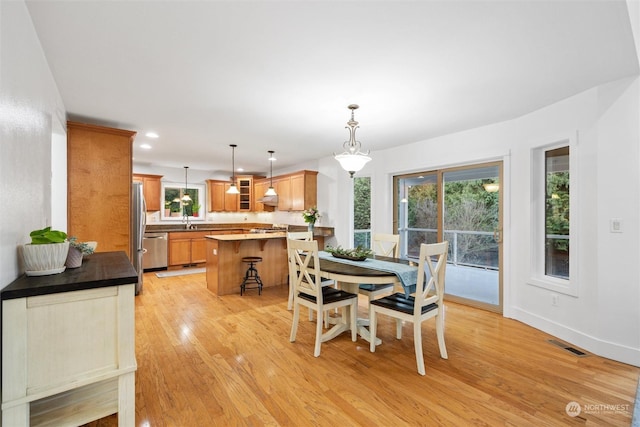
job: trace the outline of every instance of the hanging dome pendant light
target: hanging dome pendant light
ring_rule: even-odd
[[[270,185],[266,192],[265,191],[265,196],[277,196],[277,194],[273,186],[273,175],[272,168],[273,162],[277,159],[273,156],[274,152],[275,151],[267,151],[270,155],[269,159],[270,163]]]
[[[232,182],[229,188],[226,192],[228,194],[240,194],[236,184],[235,173],[235,148],[238,146],[235,144],[230,144],[230,147],[232,147]]]
[[[183,195],[181,199],[183,205],[188,203],[192,201],[192,200],[188,193],[187,174],[188,166],[184,166],[185,170],[185,186]]]
[[[355,132],[359,123],[354,118],[354,111],[360,107],[356,104],[352,104],[347,107],[351,110],[351,119],[347,123],[350,134],[350,140],[343,143],[344,152],[338,155],[334,153],[334,157],[341,165],[343,169],[349,172],[351,179],[355,173],[363,168],[365,164],[372,159],[368,156],[369,152],[364,153],[360,151],[361,147],[361,143],[355,139]]]

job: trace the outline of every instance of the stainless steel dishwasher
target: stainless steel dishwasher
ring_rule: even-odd
[[[144,250],[143,255],[143,270],[153,270],[166,269],[168,265],[168,233],[145,233],[143,239],[143,246]]]

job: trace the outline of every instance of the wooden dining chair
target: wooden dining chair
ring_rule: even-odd
[[[312,241],[313,239],[313,233],[310,231],[304,231],[300,232],[287,232],[287,239],[297,240]],[[292,310],[293,306],[294,287],[291,281],[291,278],[294,277],[289,269],[289,283],[288,306],[288,310]]]
[[[376,233],[372,235],[371,248],[376,255],[399,258],[400,250],[399,240],[400,236],[395,234],[390,234]],[[380,296],[392,294],[395,286],[391,283],[389,284],[360,284],[358,291],[359,294],[367,296],[369,303]]]
[[[290,338],[290,342],[295,342],[300,314],[300,307],[304,306],[317,312],[315,345],[314,352],[315,357],[319,357],[321,343],[330,340],[342,332],[351,329],[352,342],[357,340],[357,329],[356,320],[358,295],[331,287],[322,285],[320,273],[317,241],[310,241],[287,239],[287,243],[289,263],[289,269],[294,288],[293,311],[293,318]],[[341,321],[330,328],[327,332],[323,333],[323,318],[322,313],[333,309],[342,307],[344,311]]]
[[[303,240],[309,242],[313,240],[313,232],[309,231],[288,231],[287,234],[287,239],[298,240]],[[289,300],[287,304],[287,310],[293,309],[293,286],[291,286],[291,281],[289,281]],[[323,280],[323,286],[333,285],[333,280]],[[291,271],[289,271],[289,277],[294,277],[291,275]],[[309,320],[313,320],[311,317]]]
[[[382,314],[396,318],[396,339],[402,339],[402,321],[413,322],[415,352],[416,356],[417,370],[421,375],[425,375],[425,370],[422,346],[422,322],[435,316],[437,341],[442,359],[448,359],[444,337],[444,308],[443,303],[448,245],[448,241],[432,244],[421,244],[420,249],[418,275],[415,296],[408,297],[402,293],[398,293],[372,301],[369,306],[369,316],[371,340],[370,345],[370,351],[375,353],[375,347],[377,327],[377,315]],[[430,257],[436,257],[435,264]],[[425,285],[425,272],[428,279]]]
[[[309,231],[302,231],[298,232],[287,232],[287,238],[297,240],[311,241],[315,239],[313,239],[313,232]],[[292,310],[293,306],[293,294],[294,296],[293,285],[289,279],[288,309],[288,310]],[[335,282],[332,280],[324,280],[323,278],[322,283],[323,286],[335,286]],[[329,313],[325,313],[325,327],[328,327],[329,323]],[[309,310],[309,321],[313,321],[313,311]],[[289,278],[293,277],[290,272]]]

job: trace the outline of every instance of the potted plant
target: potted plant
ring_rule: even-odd
[[[84,256],[92,254],[95,250],[97,246],[97,242],[79,242],[75,236],[69,238],[69,250],[65,264],[69,268],[76,268],[81,266],[82,262]]]
[[[192,216],[195,217],[199,217],[199,211],[201,207],[201,205],[197,203],[194,203],[192,206]]]
[[[165,217],[169,217],[170,216],[171,208],[171,201],[165,201],[165,205],[164,212]]]
[[[29,276],[35,276],[55,274],[60,273],[64,271],[70,243],[67,240],[67,233],[56,230],[51,230],[51,226],[40,230],[35,230],[30,233],[31,242],[22,246],[22,253],[25,269],[25,274]]]

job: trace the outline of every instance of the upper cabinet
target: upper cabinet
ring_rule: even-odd
[[[282,176],[274,177],[274,184],[278,197],[278,210],[289,211],[302,211],[311,208],[317,204],[317,171],[311,171],[305,170]]]
[[[237,185],[239,192],[240,190],[238,205],[238,211],[245,212],[252,211],[254,206],[253,191],[253,176],[241,176],[237,178]]]
[[[147,210],[149,212],[160,211],[161,207],[161,175],[133,174],[133,182],[141,182],[143,185],[143,189]]]
[[[208,212],[246,212],[253,211],[255,202],[254,197],[254,190],[253,186],[254,179],[265,178],[261,176],[242,175],[244,176],[236,176],[236,184],[240,194],[227,194],[226,192],[229,188],[231,183],[229,181],[211,180],[207,180],[208,192],[209,196],[208,201]]]
[[[78,237],[78,241],[98,241],[98,251],[123,251],[130,255],[130,205],[132,184],[132,145],[136,132],[73,122],[67,122],[67,170],[68,192],[67,196],[68,214],[67,235]]]
[[[270,179],[262,179],[260,180],[254,180],[254,211],[259,212],[273,212],[275,208],[274,206],[262,204],[261,200],[268,189],[271,183]]]
[[[207,180],[208,192],[208,212],[246,212],[251,211],[260,212],[267,211],[271,212],[274,208],[260,202],[272,181],[261,176],[236,176],[237,184],[240,194],[236,195],[230,195],[226,193],[230,185],[229,181]],[[304,170],[294,173],[273,177],[273,185],[278,196],[278,210],[285,211],[302,211],[317,205],[317,171]]]
[[[238,196],[227,194],[226,192],[230,186],[230,182],[226,181],[212,180],[207,180],[208,196],[208,202],[207,211],[212,212],[237,211],[238,200]]]

